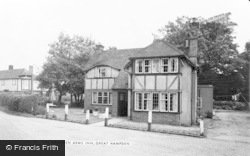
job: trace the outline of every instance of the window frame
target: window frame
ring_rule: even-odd
[[[176,113],[180,113],[179,108],[180,103],[179,98],[180,95],[179,92],[135,92],[134,97],[135,95],[134,106],[134,110],[137,111],[148,111],[150,110],[154,112],[159,112]],[[170,95],[172,94],[176,95],[176,110],[173,109],[171,112],[170,107]],[[158,96],[158,109],[153,110],[153,94],[157,94]],[[138,99],[137,94],[141,94],[142,97],[141,102],[141,109],[139,109],[139,106],[137,102]],[[143,108],[145,104],[145,95],[143,94],[147,94],[149,95],[148,98],[149,98],[147,104],[147,108],[145,109]],[[165,104],[165,100],[166,101],[168,102],[167,109],[166,111],[166,106],[165,108],[164,106],[165,110],[162,109],[162,105]],[[163,95],[167,95],[167,99],[163,99]],[[174,105],[173,103],[173,107],[174,109]]]
[[[179,71],[179,58],[177,57],[166,57],[162,58],[158,58],[142,59],[136,59],[135,62],[135,73],[138,74],[158,73],[178,73]],[[153,62],[156,60],[160,60],[159,61],[158,65],[160,69],[157,72],[157,67],[156,69]],[[167,60],[167,64],[164,64],[164,61]],[[146,65],[146,61],[150,62]],[[164,68],[168,69],[166,70],[168,71],[164,71]],[[148,72],[146,72],[147,70],[145,69],[148,69]]]
[[[91,99],[92,97],[91,102],[92,100],[92,105],[105,105],[103,106],[108,105],[112,105],[112,92],[107,92],[93,91],[92,94]],[[104,101],[105,97],[107,98],[107,103],[104,103]],[[100,97],[102,102],[100,103],[99,104],[99,99]],[[94,94],[96,94],[96,101],[94,98]],[[104,96],[105,94],[106,92],[107,94],[107,96]]]

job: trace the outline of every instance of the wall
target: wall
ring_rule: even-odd
[[[167,124],[180,125],[180,114],[176,113],[169,113],[157,112],[153,112],[152,115],[152,123],[155,124],[153,123],[162,124]],[[148,112],[133,111],[133,121],[140,122],[148,122]]]
[[[208,111],[212,112],[213,110],[213,86],[211,85],[199,85],[198,88],[198,97],[201,97],[202,99],[202,110],[205,114]]]
[[[191,123],[191,101],[192,77],[191,79],[192,74],[192,70],[189,65],[185,62],[183,62],[181,69],[182,74],[180,83],[181,91],[182,89],[181,95],[180,112],[181,110],[180,118],[180,122],[181,124],[185,124],[190,125]]]

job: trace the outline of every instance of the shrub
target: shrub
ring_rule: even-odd
[[[38,106],[35,110],[34,108],[33,115],[39,115],[37,114],[45,115],[46,111],[46,109],[44,107],[40,106]]]
[[[208,118],[212,118],[213,117],[213,113],[211,111],[207,111],[206,114],[207,119]]]
[[[214,101],[214,106],[212,106],[216,109],[220,109],[231,110],[244,110],[245,108],[245,107],[244,103],[240,102],[228,101]]]
[[[56,119],[57,117],[54,113],[52,116],[53,119]]]
[[[5,107],[9,109],[9,110],[22,112],[31,113],[35,113],[33,114],[39,113],[43,113],[42,108],[38,108],[39,104],[39,100],[42,98],[37,95],[33,95],[21,94],[5,93],[1,93],[3,94],[0,94],[0,105]],[[37,111],[37,112],[34,111],[38,110]]]

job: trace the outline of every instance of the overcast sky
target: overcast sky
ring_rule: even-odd
[[[199,17],[207,18],[224,13],[231,12],[231,20],[239,25],[234,28],[234,35],[237,37],[235,41],[240,46],[238,49],[241,53],[244,49],[245,42],[250,41],[250,0],[155,0],[0,0],[0,57],[0,70],[7,70],[9,65],[14,65],[14,68],[24,68],[28,69],[28,65],[33,65],[35,72],[39,71],[45,61],[49,49],[48,44],[56,41],[60,32],[66,33],[70,35],[80,35],[84,37],[89,37],[98,42],[102,43],[105,47],[114,46],[120,49],[129,48],[138,48],[148,46],[153,40],[153,35],[169,21],[174,21],[178,16]]]

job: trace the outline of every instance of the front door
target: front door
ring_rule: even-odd
[[[119,92],[118,95],[118,115],[121,116],[127,116],[127,93],[123,92]]]

